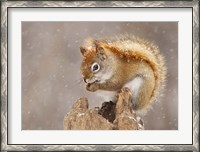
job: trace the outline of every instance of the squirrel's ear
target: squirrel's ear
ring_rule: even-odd
[[[80,48],[80,52],[82,53],[83,57],[84,55],[87,50],[85,48],[81,47]]]
[[[96,47],[98,57],[102,60],[104,60],[108,57],[107,56],[103,47],[99,46],[97,46],[97,49]]]

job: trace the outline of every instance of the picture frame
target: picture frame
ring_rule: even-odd
[[[138,2],[134,1],[105,1],[107,2],[99,1],[34,1],[36,2],[28,1],[2,1],[1,4],[1,68],[2,66],[1,73],[1,151],[34,151],[32,150],[41,151],[135,151],[144,151],[184,151],[186,150],[191,151],[199,151],[199,68],[199,34],[199,10],[198,1],[142,1]],[[113,7],[118,8],[135,8],[139,9],[144,8],[157,8],[161,9],[166,8],[176,8],[177,10],[181,8],[191,8],[192,10],[192,49],[193,50],[192,57],[192,83],[193,81],[192,90],[192,102],[193,100],[192,109],[192,140],[190,144],[186,143],[180,144],[126,144],[100,144],[83,144],[79,143],[75,144],[56,144],[52,143],[46,144],[9,144],[8,140],[11,136],[10,137],[11,132],[8,131],[9,121],[8,117],[9,113],[8,109],[10,105],[8,101],[12,99],[9,94],[9,88],[12,82],[8,81],[9,70],[9,66],[8,57],[10,47],[8,42],[9,40],[9,34],[13,31],[9,31],[8,27],[9,15],[9,10],[16,8],[79,8],[88,8],[109,8]]]

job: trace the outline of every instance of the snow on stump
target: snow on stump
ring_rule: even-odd
[[[87,98],[81,98],[75,102],[72,108],[71,112],[68,113],[64,118],[64,129],[67,130],[142,130],[144,129],[144,125],[142,119],[137,119],[140,117],[136,116],[136,113],[132,110],[131,95],[131,94],[128,88],[123,88],[117,95],[117,99],[116,103],[112,102],[113,101],[108,102],[104,102],[101,107],[101,108],[88,109],[88,106],[89,107]]]

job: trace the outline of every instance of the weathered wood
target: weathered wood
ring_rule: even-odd
[[[89,107],[87,98],[81,98],[75,102],[73,106],[71,111],[67,114],[66,115],[64,119],[64,129],[67,130],[142,130],[144,129],[144,125],[142,119],[140,119],[132,109],[131,96],[131,94],[128,88],[123,88],[117,95],[117,101],[115,102],[109,101],[111,102],[105,102],[103,103],[101,108],[88,109],[88,106]]]

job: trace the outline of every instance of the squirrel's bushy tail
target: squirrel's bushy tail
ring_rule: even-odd
[[[150,42],[139,38],[132,35],[126,35],[128,34],[125,35],[117,36],[108,40],[107,42],[111,48],[117,52],[119,54],[125,51],[126,52],[122,54],[128,59],[129,58],[134,58],[144,60],[152,67],[156,81],[155,86],[155,88],[152,95],[152,99],[150,100],[155,100],[162,91],[166,83],[166,77],[167,69],[165,64],[165,60],[163,56],[160,52],[157,46]]]

